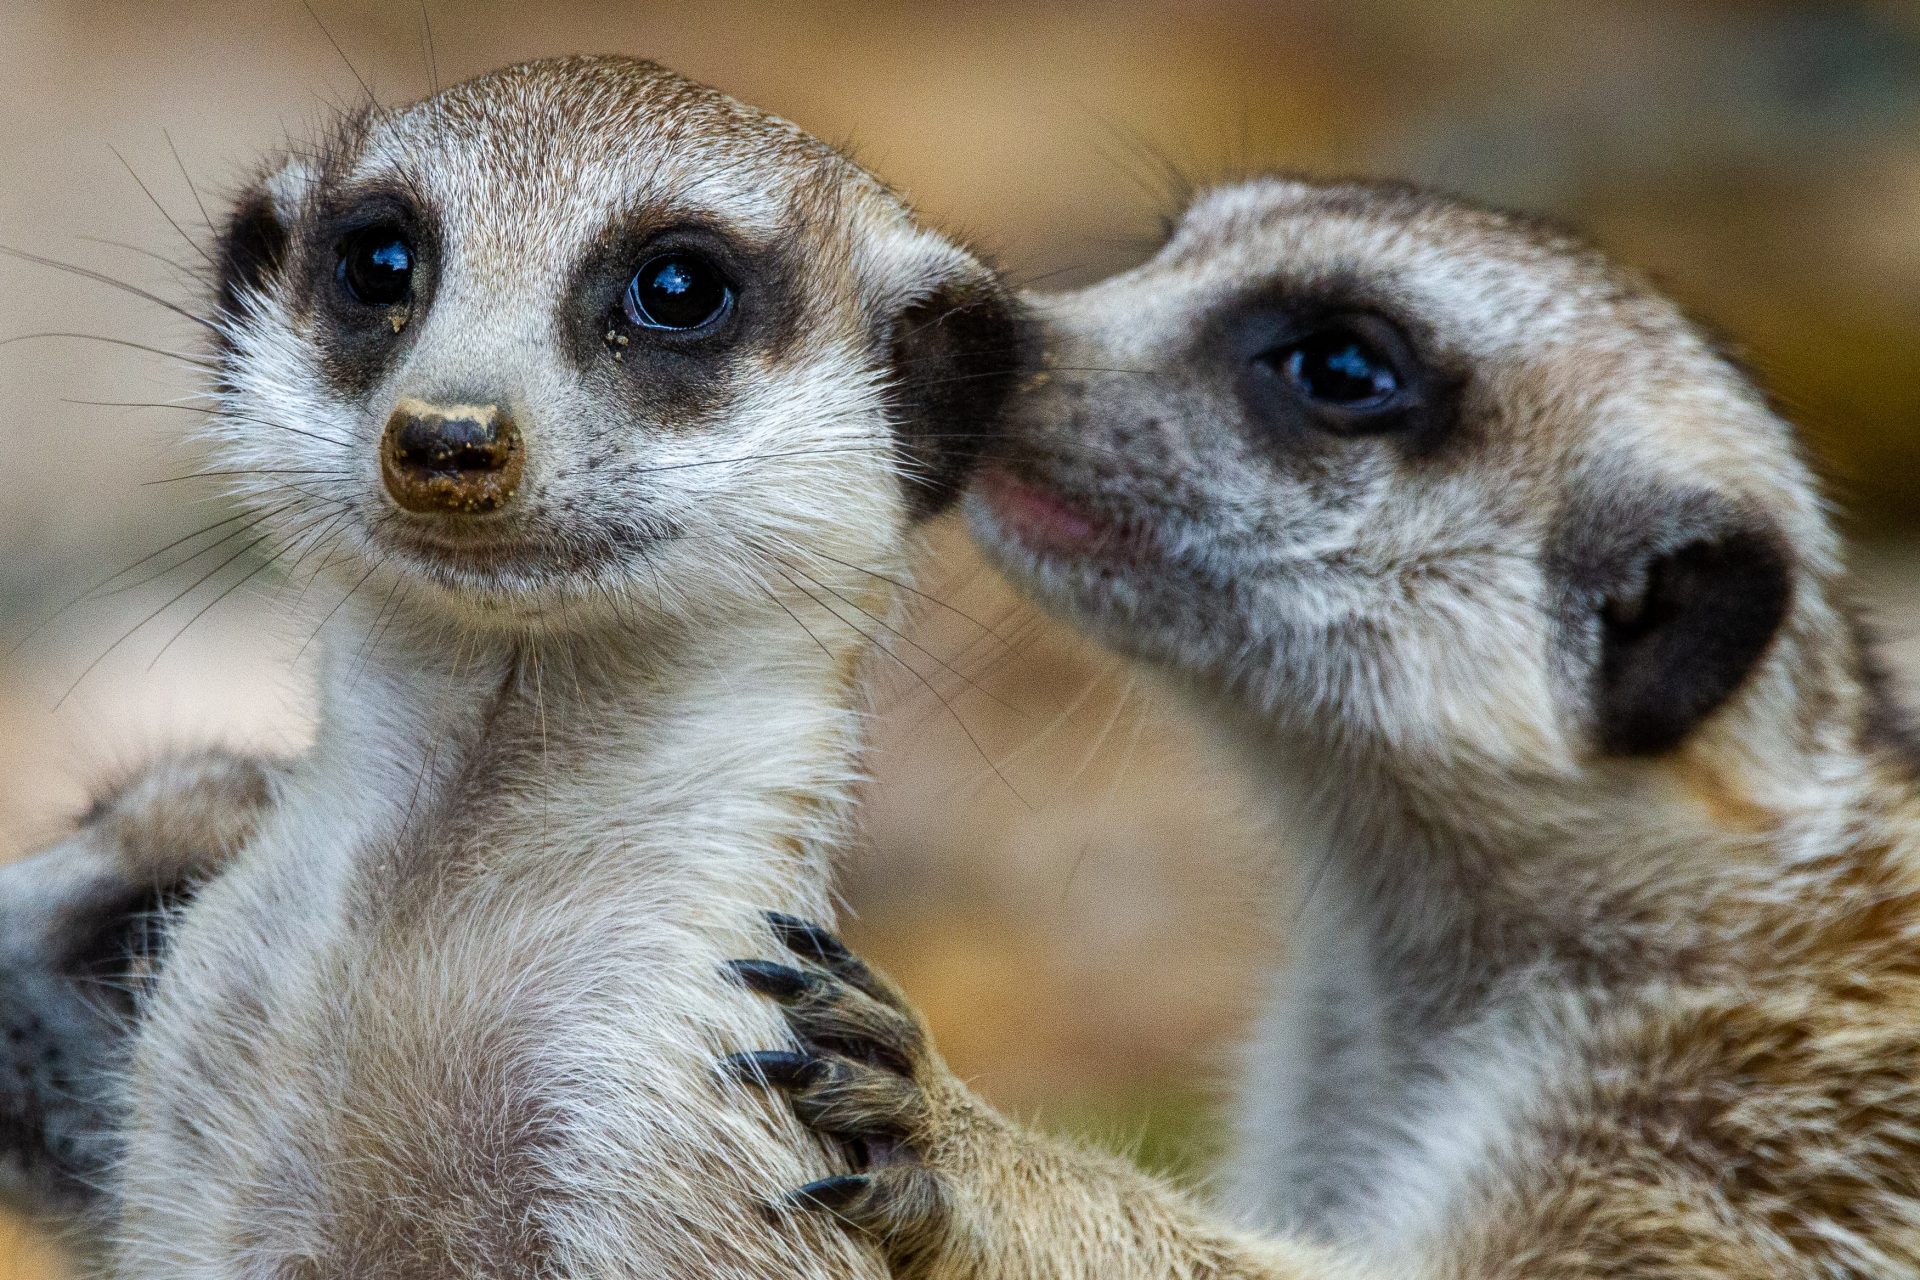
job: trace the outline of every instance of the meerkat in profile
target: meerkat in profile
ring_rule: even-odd
[[[713,1057],[778,1034],[776,1014],[744,998],[721,964],[765,936],[764,911],[820,913],[857,763],[863,656],[894,607],[915,522],[948,499],[1021,368],[1020,310],[979,261],[915,224],[898,198],[841,155],[791,126],[644,62],[570,58],[525,64],[345,122],[317,152],[295,154],[242,194],[220,240],[213,457],[278,549],[312,555],[338,602],[324,623],[320,729],[313,749],[278,773],[227,863],[178,914],[123,1051],[104,1053],[83,1029],[90,1065],[108,1076],[104,1172],[76,1158],[66,1168],[99,1184],[112,1273],[127,1278],[856,1277],[884,1274],[871,1250],[806,1214],[767,1219],[763,1188],[831,1171],[833,1155],[766,1099],[712,1071]],[[66,893],[116,920],[111,894],[77,885],[95,826],[12,878],[26,907]],[[48,942],[29,946],[8,991],[45,1004],[72,990]],[[53,978],[43,999],[19,980],[27,969]]]
[[[978,540],[1027,592],[1183,691],[1273,796],[1275,818],[1304,844],[1308,894],[1246,1059],[1229,1191],[1237,1209],[1276,1232],[1326,1243],[1378,1274],[1447,1280],[1920,1276],[1920,806],[1914,767],[1846,608],[1840,545],[1788,424],[1675,307],[1586,247],[1534,223],[1396,186],[1321,186],[1275,178],[1203,195],[1149,263],[1080,293],[1036,300],[1052,364],[1021,395],[1003,454],[967,499]],[[823,934],[760,983],[785,1003],[804,1048],[770,1055],[762,1073],[818,1131],[858,1142],[866,1167],[796,1194],[880,1240],[902,1277],[1273,1276],[1267,1261],[1162,1212],[1166,1191],[1150,1179],[1002,1122],[946,1073],[901,998]]]

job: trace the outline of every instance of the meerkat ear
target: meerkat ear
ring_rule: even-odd
[[[271,276],[284,264],[297,211],[313,184],[313,170],[308,161],[294,157],[245,188],[233,205],[217,239],[215,260],[217,265],[216,293],[220,313],[239,316],[245,309],[245,296],[262,290]]]
[[[1594,725],[1599,746],[1612,754],[1653,755],[1675,746],[1732,696],[1767,652],[1788,611],[1793,591],[1792,569],[1778,533],[1763,524],[1742,522],[1670,537],[1639,551],[1598,598],[1599,650],[1594,685]]]
[[[1029,326],[1023,307],[997,274],[969,254],[922,232],[917,252],[902,265],[911,286],[895,296],[887,357],[889,409],[906,463],[906,480],[913,515],[923,519],[945,508],[958,495],[978,458],[991,451],[1003,408],[1029,361]]]

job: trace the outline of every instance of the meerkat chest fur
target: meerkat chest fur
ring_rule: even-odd
[[[142,1045],[136,1079],[166,1083],[139,1095],[122,1209],[140,1236],[172,1242],[180,1274],[201,1274],[189,1246],[205,1236],[174,1216],[237,1227],[270,1206],[303,1224],[314,1254],[350,1247],[389,1261],[412,1221],[463,1203],[480,1218],[507,1212],[523,1224],[489,1241],[470,1219],[465,1246],[523,1259],[594,1249],[639,1275],[693,1263],[750,1265],[717,1229],[663,1234],[645,1225],[693,1207],[720,1221],[773,1179],[826,1172],[823,1157],[713,1072],[715,1058],[779,1033],[770,1014],[726,989],[722,961],[757,947],[763,910],[825,915],[828,863],[856,767],[857,711],[844,670],[778,636],[743,634],[686,662],[639,670],[602,650],[580,664],[550,650],[537,677],[524,656],[469,657],[467,673],[432,671],[416,652],[341,670],[333,721],[241,862],[207,891],[184,927]],[[559,1188],[575,1203],[563,1227],[523,1228]],[[858,1260],[829,1251],[807,1264],[861,1275]],[[183,1175],[201,1190],[188,1206],[171,1193]],[[422,1256],[456,1251],[446,1240],[415,1239]],[[236,1090],[235,1071],[267,1085]]]

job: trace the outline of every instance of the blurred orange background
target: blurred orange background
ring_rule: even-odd
[[[1735,339],[1806,431],[1857,536],[1862,586],[1902,674],[1920,667],[1920,6],[1751,0],[1349,0],[911,4],[427,3],[441,81],[532,55],[619,50],[653,57],[838,141],[1023,280],[1068,286],[1137,260],[1185,183],[1271,167],[1402,176],[1564,217],[1657,278]],[[1262,834],[1247,802],[1186,726],[1118,667],[1016,603],[949,529],[938,536],[924,584],[955,609],[927,608],[915,639],[979,686],[921,660],[946,705],[905,672],[888,681],[861,844],[846,867],[854,935],[926,1004],[953,1062],[1002,1105],[1121,1144],[1161,1167],[1200,1168],[1216,1131],[1213,1103],[1260,963],[1284,945],[1293,869],[1284,832]],[[421,5],[330,0],[221,1],[12,0],[0,10],[0,244],[78,262],[184,300],[221,195],[267,150],[307,135],[361,91],[327,34],[384,101],[410,99],[429,86]],[[252,566],[244,560],[166,610],[180,575],[61,614],[0,662],[0,859],[43,843],[82,805],[89,776],[181,736],[298,746],[311,708],[275,587],[240,590],[187,627],[197,609]],[[0,442],[12,481],[0,489],[0,654],[90,582],[220,513],[193,484],[145,484],[191,469],[183,413],[74,403],[179,398],[194,385],[178,363],[84,340],[33,337],[0,344]],[[190,350],[195,334],[158,310],[66,275],[0,261],[0,337],[77,331]],[[0,1223],[0,1280],[57,1275],[56,1253],[24,1227]]]

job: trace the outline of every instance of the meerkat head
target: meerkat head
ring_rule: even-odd
[[[217,460],[290,558],[307,555],[344,580],[389,579],[412,609],[487,625],[562,628],[755,598],[764,563],[801,549],[864,565],[892,550],[905,523],[946,501],[1010,379],[1017,347],[1013,308],[991,274],[963,251],[914,225],[899,199],[837,152],[789,125],[645,62],[599,57],[534,62],[479,77],[412,105],[352,117],[315,154],[295,153],[240,196],[220,241]]]
[[[1790,667],[1835,627],[1822,583],[1835,572],[1835,543],[1787,426],[1675,308],[1580,244],[1529,222],[1396,186],[1320,186],[1274,179],[1225,188],[1200,198],[1147,264],[1082,292],[1040,301],[1050,369],[1034,376],[1014,415],[1006,462],[984,473],[968,504],[982,543],[1018,579],[1119,647],[1328,742],[1496,765],[1502,775],[1573,776],[1595,761],[1658,758],[1741,706],[1792,707]]]

